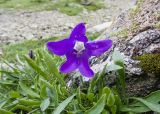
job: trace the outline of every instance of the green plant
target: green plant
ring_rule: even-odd
[[[59,66],[61,59],[51,55],[46,51],[39,48],[35,53],[35,59],[32,59],[25,55],[23,60],[18,57],[17,63],[11,66],[8,62],[5,61],[3,62],[10,66],[9,70],[1,68],[0,71],[1,78],[0,83],[0,113],[5,114],[21,113],[22,114],[39,114],[43,113],[48,114],[99,114],[121,114],[125,112],[132,113],[139,113],[151,111],[160,112],[159,107],[160,91],[153,92],[153,93],[143,99],[135,97],[127,98],[124,93],[125,91],[125,74],[123,60],[119,52],[115,51],[113,54],[113,63],[105,67],[104,70],[98,73],[88,82],[89,86],[85,86],[86,81],[84,83],[82,79],[78,88],[73,84],[77,83],[73,80],[72,85],[68,86],[66,81],[68,77],[67,75],[60,74],[57,68]],[[106,71],[109,72],[114,71],[117,75],[117,84],[116,88],[110,88],[106,86],[105,77]],[[132,99],[133,102],[128,102],[128,99]]]
[[[33,51],[39,48],[43,48],[46,42],[49,41],[59,39],[62,37],[53,37],[49,38],[40,40],[29,40],[19,43],[14,44],[4,45],[1,47],[3,52],[2,56],[0,57],[10,62],[15,62],[16,60],[17,53],[19,55],[23,55],[27,54],[26,55],[28,54],[30,49],[34,50]]]
[[[58,73],[58,71],[54,62],[55,61],[59,61],[59,58],[52,57],[48,52],[43,51],[38,51],[36,55],[36,59],[34,60],[31,59],[25,56],[25,58],[24,56],[26,62],[22,62],[19,58],[17,65],[19,66],[13,66],[11,71],[3,70],[1,70],[2,76],[1,75],[0,86],[0,91],[4,93],[5,97],[4,95],[0,97],[1,106],[0,108],[3,108],[3,110],[7,110],[14,113],[26,113],[40,112],[38,113],[44,112],[48,112],[48,113],[52,112],[53,108],[58,106],[59,100],[63,100],[68,97],[72,93],[68,93],[67,87],[64,81],[64,75]],[[4,63],[8,64],[7,62]]]

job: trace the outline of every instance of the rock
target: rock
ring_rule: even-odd
[[[160,31],[158,30],[149,30],[145,31],[136,35],[136,36],[129,40],[128,39],[126,44],[125,42],[125,50],[121,49],[123,50],[120,49],[124,55],[126,67],[128,72],[130,73],[128,74],[140,75],[142,74],[141,70],[138,68],[137,67],[139,62],[138,62],[135,60],[133,60],[133,57],[139,56],[147,53],[158,53],[158,52],[160,48]]]
[[[106,38],[106,34],[116,32],[116,33],[125,29],[127,30],[127,37],[123,38],[117,35],[113,35],[109,38],[112,39],[114,43],[113,48],[107,53],[98,59],[93,58],[91,61],[92,65],[92,68],[99,68],[95,70],[96,72],[102,70],[104,65],[102,64],[107,64],[109,59],[111,58],[113,50],[116,49],[120,51],[124,58],[126,73],[126,84],[127,82],[126,93],[130,96],[144,96],[154,91],[159,89],[160,84],[159,79],[160,81],[160,77],[153,73],[148,72],[144,72],[144,71],[140,66],[141,61],[134,59],[138,56],[141,56],[147,54],[160,54],[160,29],[155,27],[155,26],[160,20],[160,19],[156,18],[155,18],[153,14],[158,11],[159,3],[153,0],[147,0],[142,4],[142,8],[139,13],[135,14],[132,18],[132,19],[128,17],[130,16],[129,12],[122,13],[108,30],[97,39],[104,39]],[[113,86],[115,77],[109,77],[109,79],[107,74],[107,80],[106,85]],[[137,29],[133,29],[134,25],[135,21],[136,22],[140,23],[134,27]],[[150,12],[150,16],[148,16],[148,14],[143,13],[145,12]],[[148,17],[145,19],[146,15]],[[143,16],[139,16],[143,14]]]
[[[158,89],[160,84],[159,83],[160,78],[152,74],[144,72],[143,69],[140,68],[140,61],[134,59],[134,57],[143,55],[147,53],[151,53],[152,54],[156,53],[160,53],[160,30],[154,29],[153,30],[149,30],[139,33],[135,36],[129,39],[124,40],[114,39],[114,43],[113,48],[109,53],[107,53],[100,58],[98,59],[92,59],[92,68],[95,72],[101,71],[104,67],[107,63],[108,64],[111,57],[114,49],[119,50],[123,56],[125,64],[126,75],[127,91],[128,95],[133,96],[144,96],[148,94],[154,90]],[[110,77],[109,78],[107,74],[107,80],[106,84],[111,85],[114,83],[115,79],[114,78],[116,77]]]

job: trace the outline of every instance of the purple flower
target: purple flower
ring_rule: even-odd
[[[80,73],[84,76],[89,78],[93,77],[94,73],[90,67],[89,64],[89,59],[91,56],[95,56],[97,57],[99,56],[108,50],[112,45],[112,41],[110,40],[104,40],[89,42],[86,36],[86,29],[84,23],[80,23],[75,27],[68,38],[55,42],[48,42],[47,45],[48,50],[54,54],[61,56],[65,55],[67,60],[62,64],[60,68],[60,72],[64,73],[68,73],[73,71],[77,69],[79,69]]]

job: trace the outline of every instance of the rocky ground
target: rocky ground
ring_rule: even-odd
[[[113,21],[113,18],[120,14],[120,12],[121,12],[133,6],[135,0],[122,0],[124,1],[118,0],[105,0],[105,8],[92,12],[83,11],[80,15],[74,16],[69,16],[64,14],[57,11],[44,11],[38,12],[20,11],[1,9],[0,10],[0,44],[7,44],[30,39],[35,39],[52,37],[61,36],[65,34],[72,29],[75,25],[76,24],[80,22],[86,22],[89,28],[102,23],[109,22]]]

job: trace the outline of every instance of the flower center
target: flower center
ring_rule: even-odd
[[[76,51],[80,52],[85,49],[84,44],[83,42],[77,41],[76,42],[74,48]]]

